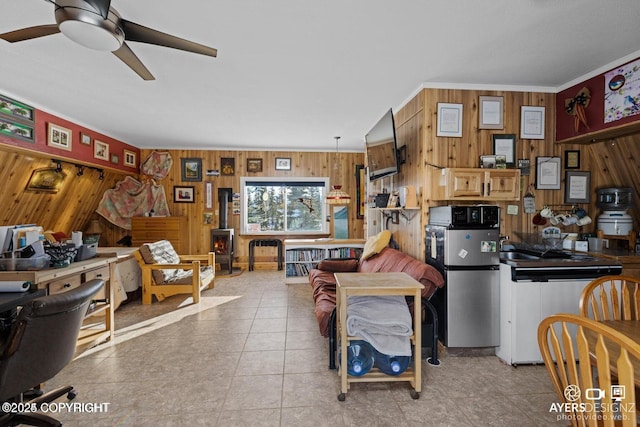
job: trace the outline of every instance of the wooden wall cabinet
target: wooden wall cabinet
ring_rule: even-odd
[[[132,229],[131,228],[132,241],[132,246],[138,247],[145,243],[150,243],[162,240],[169,240],[178,254],[185,254],[189,253],[190,243],[190,236],[188,226],[187,217],[179,216],[174,216],[170,217],[131,217]]]
[[[432,200],[460,200],[479,201],[520,200],[520,171],[515,169],[493,169],[471,168],[446,168],[432,171],[431,181],[432,185]]]

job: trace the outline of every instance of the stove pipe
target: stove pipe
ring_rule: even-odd
[[[218,188],[219,213],[219,229],[228,229],[228,206],[232,199],[232,188]]]

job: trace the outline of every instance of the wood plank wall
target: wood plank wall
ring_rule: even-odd
[[[604,181],[615,182],[631,181],[628,185],[637,185],[640,175],[637,162],[633,163],[633,159],[640,159],[640,147],[636,144],[624,142],[625,151],[615,152],[603,147],[554,143],[555,115],[555,94],[549,93],[441,89],[424,89],[395,114],[399,146],[407,145],[407,162],[393,184],[396,188],[405,185],[417,185],[421,209],[419,220],[400,220],[400,224],[389,226],[402,250],[419,259],[424,259],[424,228],[429,221],[428,210],[430,206],[451,204],[455,203],[430,201],[430,172],[433,168],[454,167],[478,167],[480,155],[493,153],[492,134],[516,134],[516,159],[530,159],[531,174],[521,178],[521,197],[529,190],[534,194],[536,207],[538,211],[547,204],[560,214],[570,211],[573,206],[564,204],[564,150],[580,150],[582,171],[594,171],[596,167],[604,170],[605,152],[616,159],[607,160],[609,169],[617,162],[625,162],[626,167],[615,178],[608,172],[605,179],[594,172],[593,182],[600,186]],[[516,240],[524,240],[532,234],[540,233],[543,227],[532,224],[533,214],[525,214],[521,199],[516,202],[490,202],[501,207],[501,234],[507,235]],[[561,173],[562,186],[560,190],[535,190],[535,165],[537,156],[559,156],[563,165]],[[437,103],[463,103],[462,138],[451,138],[437,137]],[[504,130],[478,129],[478,96],[500,96],[504,98]],[[545,140],[520,140],[520,106],[545,106]],[[595,202],[595,188],[592,184],[591,204],[582,205],[594,220],[593,225],[581,228],[575,226],[565,227],[564,232],[595,232],[595,222],[598,212]],[[507,215],[507,205],[518,205],[519,215]],[[595,150],[603,150],[598,161],[593,160]],[[623,178],[622,174],[635,176],[631,180]],[[474,204],[462,202],[457,204]]]
[[[531,175],[522,178],[522,196],[535,181],[535,156],[561,156],[562,164],[562,190],[531,190],[535,196],[537,210],[548,204],[560,212],[572,208],[564,204],[564,150],[580,150],[582,171],[591,171],[591,203],[584,206],[594,221],[589,227],[565,227],[566,232],[595,232],[597,216],[600,212],[596,205],[596,188],[616,186],[636,188],[635,205],[632,211],[635,229],[640,231],[640,135],[635,135],[587,145],[554,143],[553,136],[555,111],[553,94],[493,91],[424,89],[396,113],[398,144],[407,146],[407,160],[398,176],[383,180],[379,185],[395,188],[406,185],[416,186],[422,210],[408,213],[408,219],[401,216],[399,225],[388,224],[401,249],[418,259],[424,259],[424,227],[428,222],[428,206],[447,203],[431,201],[428,193],[430,172],[435,167],[477,167],[480,154],[492,154],[492,134],[497,133],[512,133],[517,135],[517,158],[528,158],[531,163]],[[214,197],[219,187],[228,187],[238,192],[240,176],[329,176],[332,184],[340,182],[353,199],[349,208],[349,222],[350,238],[364,238],[363,220],[356,218],[356,195],[355,165],[365,163],[364,153],[339,153],[337,163],[335,152],[216,151],[210,150],[172,150],[174,165],[168,177],[161,182],[167,194],[172,214],[188,216],[192,238],[191,253],[205,253],[209,247],[209,229],[218,226],[217,199],[212,210],[204,208],[204,181],[214,182]],[[113,170],[105,169],[105,179],[100,181],[96,170],[86,170],[83,176],[77,177],[75,167],[64,163],[67,176],[59,194],[24,190],[34,169],[53,166],[50,156],[2,147],[0,151],[0,203],[3,207],[0,224],[35,223],[48,229],[70,233],[74,230],[84,230],[91,219],[99,218],[95,212],[104,191],[113,187],[127,175]],[[198,157],[203,159],[203,169],[220,169],[220,159],[226,157],[235,158],[235,176],[204,177],[203,183],[196,183],[196,204],[172,204],[173,185],[194,185],[180,179],[180,159],[184,157]],[[502,233],[516,239],[524,233],[540,233],[541,227],[532,224],[533,214],[524,214],[522,201],[511,203],[497,203],[502,209]],[[463,103],[463,138],[444,138],[436,136],[437,102]],[[480,95],[504,96],[505,130],[478,130],[478,99]],[[546,106],[545,140],[520,140],[519,135],[521,105]],[[100,246],[113,246],[129,232],[99,219],[104,230],[100,242]],[[248,242],[253,236],[239,236],[236,254],[239,262],[246,262],[248,255]],[[247,173],[246,158],[263,158],[263,173]],[[292,157],[292,171],[275,171],[275,157]],[[274,251],[269,248],[256,248],[256,261],[275,261]],[[519,205],[519,215],[505,215],[508,204]],[[205,225],[202,218],[205,211],[214,213],[213,225]],[[240,216],[229,215],[230,225],[238,231]],[[142,150],[141,159],[145,159],[152,150]]]
[[[114,170],[104,169],[104,180],[99,180],[99,171],[85,168],[83,176],[77,176],[77,168],[71,164],[62,163],[66,176],[58,193],[25,190],[32,173],[36,169],[56,166],[51,160],[51,156],[39,157],[37,153],[29,153],[4,146],[0,151],[0,181],[3,185],[0,194],[0,204],[3,208],[0,214],[0,225],[7,225],[33,223],[41,226],[46,230],[61,231],[70,236],[72,231],[84,231],[92,219],[100,219],[95,212],[105,190],[114,187],[115,183],[124,178],[124,173]],[[100,242],[100,246],[113,245],[128,233],[102,220],[103,231]]]
[[[364,153],[328,152],[304,152],[244,151],[182,150],[169,150],[173,160],[173,167],[165,179],[158,181],[164,188],[172,215],[182,215],[187,217],[191,234],[191,253],[197,254],[206,253],[210,247],[210,228],[219,228],[217,188],[231,188],[233,192],[240,192],[240,176],[257,177],[330,177],[330,185],[341,184],[343,188],[353,198],[349,207],[349,238],[363,238],[363,219],[356,219],[356,171],[355,166],[364,164]],[[180,170],[180,158],[201,158],[204,172],[209,169],[221,170],[221,158],[233,158],[235,162],[235,172],[233,176],[203,176],[203,182],[182,182]],[[235,257],[237,262],[244,263],[248,261],[248,241],[257,236],[240,236],[241,215],[233,215],[230,208],[228,216],[228,226],[235,229],[236,239]],[[175,185],[193,185],[195,189],[195,203],[173,203],[173,189]],[[255,251],[256,262],[275,262],[277,258],[275,248],[257,247]],[[205,182],[213,182],[214,205],[212,209],[205,209]],[[275,171],[275,157],[291,158],[291,171]],[[249,158],[262,159],[263,172],[247,172],[246,164]],[[213,213],[213,224],[204,224],[203,217],[204,213]],[[141,150],[141,160],[146,158],[153,150]],[[309,238],[309,236],[286,236],[289,238],[300,237]],[[285,236],[274,236],[284,240]]]

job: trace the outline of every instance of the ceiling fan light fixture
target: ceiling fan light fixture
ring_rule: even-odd
[[[120,48],[125,37],[118,38],[115,34],[108,30],[91,24],[80,21],[73,21],[69,20],[61,23],[59,26],[60,31],[69,39],[81,45],[94,50],[103,51],[114,51]]]
[[[55,15],[56,21],[61,32],[69,39],[79,44],[88,48],[100,51],[114,51],[120,48],[125,39],[124,32],[119,24],[120,18],[118,14],[113,8],[109,11],[109,15],[108,19],[104,19],[99,15],[71,5],[67,7],[60,7],[55,10]]]

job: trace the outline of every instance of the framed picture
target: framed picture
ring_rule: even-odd
[[[35,111],[33,107],[29,106],[18,101],[12,99],[3,95],[0,95],[0,114],[26,122],[30,123],[34,122]]]
[[[118,164],[119,162],[119,156],[116,154],[111,154],[111,163]]]
[[[494,155],[483,155],[481,156],[480,157],[480,164],[481,168],[487,168],[491,169],[496,168],[496,156]]]
[[[90,135],[80,132],[80,143],[84,144],[85,145],[91,145],[92,139]]]
[[[279,157],[275,158],[275,170],[291,170],[291,158],[277,158]]]
[[[136,153],[125,149],[124,151],[123,149],[123,164],[124,166],[135,167],[137,166],[136,159]]]
[[[566,171],[565,184],[565,203],[569,204],[576,203],[590,203],[590,172],[576,171]]]
[[[202,160],[199,158],[181,158],[181,181],[191,181],[198,182],[202,181]]]
[[[578,150],[566,150],[565,153],[565,169],[579,169],[580,167],[580,151]]]
[[[437,136],[450,137],[462,137],[462,118],[463,104],[439,103],[437,105]]]
[[[48,132],[47,145],[53,147],[69,151],[73,150],[72,149],[72,134],[71,130],[48,122]]]
[[[561,167],[561,161],[559,157],[536,157],[536,189],[560,189],[561,187],[560,171]]]
[[[100,159],[103,160],[108,161],[110,160],[109,151],[109,146],[107,143],[97,140],[94,139],[94,158]]]
[[[528,159],[518,159],[518,167],[520,171],[521,176],[529,176],[530,174],[530,160]]]
[[[493,154],[497,156],[505,156],[506,160],[506,167],[515,167],[516,145],[516,134],[495,134],[492,136],[493,142]]]
[[[33,171],[27,185],[27,190],[57,193],[61,184],[67,175],[63,171],[59,171],[55,168],[40,168]]]
[[[235,159],[233,158],[221,158],[221,175],[226,175],[231,176],[235,174]]]
[[[31,125],[15,122],[13,119],[0,116],[0,134],[5,135],[9,137],[33,143],[35,142],[35,134],[33,126]]]
[[[254,158],[248,158],[247,161],[247,172],[262,172],[263,168],[262,159]]]
[[[521,126],[520,139],[544,139],[545,127],[545,107],[523,106],[521,108]]]
[[[497,96],[479,96],[479,129],[504,129],[503,118],[503,97]]]
[[[174,186],[174,203],[195,203],[195,186]]]

